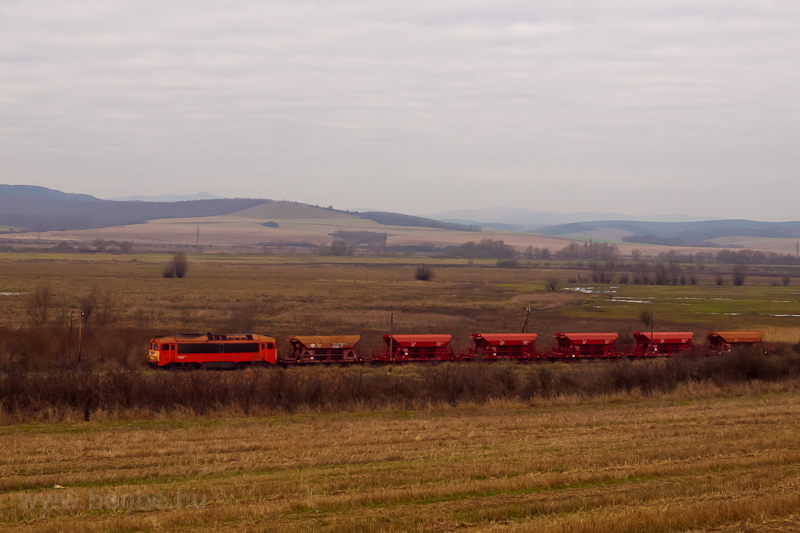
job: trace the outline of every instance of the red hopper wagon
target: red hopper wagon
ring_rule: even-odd
[[[708,332],[709,348],[709,353],[729,353],[733,348],[742,347],[757,347],[763,350],[762,342],[764,334],[763,331],[731,331],[727,332],[721,331],[713,331]]]
[[[293,348],[292,354],[283,360],[284,363],[309,364],[332,363],[342,364],[362,362],[356,351],[356,344],[361,340],[359,335],[339,335],[337,336],[293,336],[287,337]]]
[[[618,337],[617,333],[557,333],[553,336],[558,340],[558,345],[550,357],[560,359],[583,358],[589,359],[596,358],[614,358],[619,357],[615,347],[615,342]]]
[[[673,355],[687,351],[692,348],[692,344],[693,332],[634,332],[633,336],[636,343],[634,347],[633,356],[638,357],[663,356]]]
[[[500,359],[517,360],[524,360],[535,359],[534,343],[537,338],[537,334],[533,333],[473,333],[471,336],[475,344],[475,358],[480,360],[493,361]]]
[[[373,358],[374,361],[387,363],[394,362],[425,362],[448,361],[455,359],[454,354],[448,350],[448,345],[452,338],[451,335],[426,334],[412,335],[404,334],[391,336],[387,334],[383,336],[386,345],[386,349],[383,354]]]

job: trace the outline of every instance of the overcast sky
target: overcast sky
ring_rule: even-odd
[[[421,215],[449,209],[506,206],[564,212],[589,211],[653,214],[681,213],[719,218],[798,220],[800,153],[800,1],[564,1],[560,2],[439,0],[305,2],[169,0],[36,1],[2,0],[0,10],[0,183],[37,185],[102,197],[209,192],[221,196],[284,199],[340,208],[373,208]]]

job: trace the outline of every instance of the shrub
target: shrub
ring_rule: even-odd
[[[556,292],[558,288],[559,283],[559,279],[555,277],[551,277],[546,281],[545,286],[548,292]]]
[[[330,251],[331,255],[338,256],[343,256],[347,254],[348,250],[348,246],[346,241],[339,239],[335,239],[330,246]]]
[[[184,278],[188,271],[188,265],[189,267],[188,259],[185,253],[181,252],[174,255],[173,260],[165,264],[162,272],[163,278]]]
[[[496,266],[499,268],[515,268],[519,265],[516,259],[502,259],[497,261]]]
[[[175,272],[175,276],[178,278],[184,278],[188,271],[188,260],[186,254],[182,252],[175,254],[173,260]]]
[[[422,281],[427,281],[431,280],[434,276],[433,270],[430,266],[426,265],[418,265],[415,270],[415,279]]]
[[[742,286],[746,279],[748,270],[746,264],[738,264],[733,267],[732,276],[732,281],[735,286]]]
[[[224,407],[237,407],[246,413],[254,408],[278,409],[288,413],[305,408],[332,410],[403,406],[410,409],[439,403],[484,402],[493,399],[529,399],[575,395],[585,398],[602,396],[617,392],[635,392],[648,395],[671,391],[681,382],[725,384],[755,380],[778,381],[797,378],[800,373],[800,356],[792,354],[772,355],[755,350],[736,350],[730,354],[711,357],[677,356],[665,360],[621,361],[606,365],[518,365],[507,363],[481,363],[416,366],[413,371],[392,373],[350,368],[255,368],[237,372],[143,372],[135,368],[142,365],[141,345],[148,337],[141,332],[119,330],[115,336],[103,336],[103,342],[95,344],[89,359],[107,366],[103,373],[90,369],[87,361],[78,369],[65,366],[26,372],[21,368],[0,368],[0,410],[20,420],[38,419],[48,412],[56,419],[78,411],[87,421],[96,410],[117,411],[129,409],[159,413],[188,408],[198,414],[209,413]],[[29,364],[27,357],[8,365]],[[63,361],[63,356],[52,360]]]
[[[175,276],[175,271],[174,262],[170,261],[164,265],[162,272],[162,276],[165,278],[174,278]]]
[[[783,286],[788,286],[791,278],[789,274],[785,274],[782,278],[782,282]]]

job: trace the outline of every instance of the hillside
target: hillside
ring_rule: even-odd
[[[144,223],[156,219],[216,216],[235,212],[266,202],[260,199],[216,199],[166,203],[162,202],[121,201],[102,200],[88,195],[63,193],[48,188],[19,185],[0,185],[0,225],[21,228],[31,231],[58,231],[100,228]]]
[[[800,221],[774,223],[735,219],[692,222],[653,222],[631,221],[594,221],[555,225],[539,229],[538,233],[551,236],[579,237],[597,237],[608,235],[623,242],[672,246],[714,247],[725,246],[730,243],[720,244],[719,239],[735,237],[749,237],[761,239],[800,239]]]
[[[337,235],[354,245],[370,242],[379,236],[386,251],[406,247],[423,250],[459,245],[486,239],[501,240],[521,251],[528,247],[547,248],[553,252],[567,246],[575,239],[586,240],[590,238],[619,243],[619,250],[626,255],[636,248],[645,255],[654,255],[677,247],[686,253],[696,253],[707,247],[760,249],[766,251],[793,252],[800,237],[800,222],[768,223],[739,220],[684,222],[597,221],[558,225],[540,229],[536,234],[516,231],[508,227],[483,228],[475,225],[448,223],[427,218],[384,212],[351,212],[294,202],[263,199],[216,199],[172,202],[110,201],[86,195],[69,194],[40,187],[0,185],[0,244],[7,246],[57,246],[85,247],[96,240],[128,241],[153,250],[181,246],[204,246],[242,250],[283,248],[306,249],[330,244]]]

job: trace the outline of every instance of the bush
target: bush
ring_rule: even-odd
[[[735,286],[742,286],[746,279],[748,271],[746,264],[738,264],[733,267],[732,276],[732,281]]]
[[[330,251],[331,255],[338,256],[343,256],[347,254],[348,250],[348,246],[345,240],[337,239],[330,245]]]
[[[64,357],[54,357],[52,367],[32,371],[0,365],[0,410],[19,420],[33,419],[49,412],[55,420],[78,411],[86,420],[99,409],[111,412],[129,409],[158,413],[178,409],[189,409],[200,415],[231,406],[247,413],[253,408],[272,409],[290,412],[306,408],[333,410],[395,407],[414,408],[438,403],[483,402],[493,399],[529,399],[572,395],[588,398],[623,392],[639,392],[646,395],[668,392],[685,382],[724,384],[761,380],[776,382],[800,377],[800,355],[788,353],[780,355],[764,354],[758,350],[734,350],[732,354],[705,357],[685,356],[643,361],[620,361],[605,365],[518,365],[510,363],[475,363],[422,366],[396,373],[360,368],[255,368],[237,372],[143,372],[135,368],[144,364],[140,348],[147,338],[143,332],[119,331],[93,346],[89,360],[79,369],[62,366]],[[106,371],[98,372],[89,366],[103,361]],[[28,358],[19,358],[19,364],[29,364]]]
[[[167,263],[164,267],[162,272],[163,278],[184,278],[188,271],[188,265],[189,267],[188,259],[185,253],[181,252],[174,255],[173,260]]]
[[[431,267],[427,265],[418,265],[415,270],[415,279],[422,281],[429,281],[434,277],[434,273]]]
[[[555,277],[551,277],[546,281],[545,286],[548,292],[556,292],[558,288],[559,283],[559,279]],[[571,283],[573,283],[572,280]]]
[[[188,260],[186,254],[182,252],[175,254],[173,261],[175,272],[175,276],[178,278],[184,278],[188,271]]]

